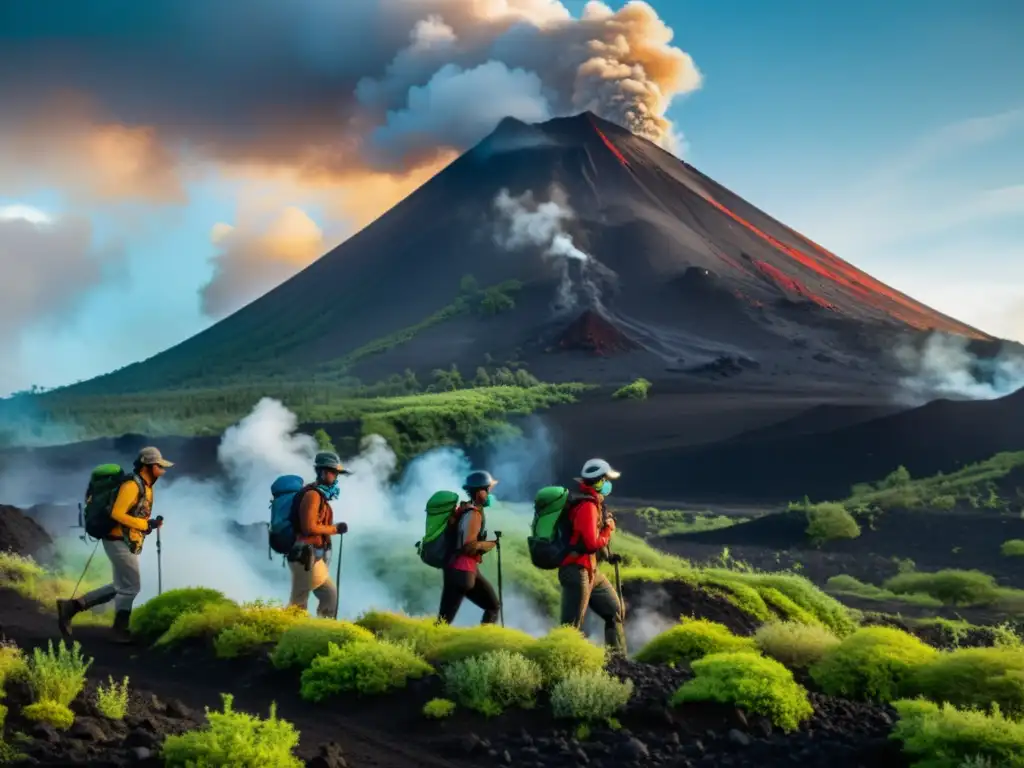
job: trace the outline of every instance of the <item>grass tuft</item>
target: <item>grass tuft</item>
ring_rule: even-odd
[[[677,664],[691,662],[713,653],[754,650],[753,639],[735,636],[724,624],[704,619],[683,618],[680,623],[650,640],[636,655],[636,660],[643,663],[662,664]]]
[[[409,679],[416,679],[432,673],[434,669],[408,645],[385,640],[352,641],[340,647],[330,642],[327,654],[315,657],[311,665],[302,672],[300,693],[304,699],[317,702],[340,693],[353,693],[361,695],[373,695],[404,687]]]
[[[543,685],[543,675],[539,665],[520,654],[507,650],[495,650],[481,655],[464,658],[444,667],[442,674],[447,694],[460,705],[488,716],[500,715],[507,707],[533,708],[537,694]]]
[[[423,715],[429,719],[443,719],[448,717],[453,714],[456,708],[456,703],[448,699],[440,698],[434,698],[426,703],[422,710]]]
[[[768,656],[792,669],[805,669],[820,661],[828,652],[839,644],[840,640],[825,627],[788,621],[784,622],[770,622],[763,625],[755,632],[754,641],[758,649]]]
[[[602,670],[582,670],[572,672],[561,679],[552,689],[550,699],[552,711],[555,717],[587,722],[606,720],[613,716],[627,705],[634,691],[634,684],[632,680],[621,680]]]
[[[126,675],[120,684],[115,683],[112,676],[108,676],[108,686],[98,685],[96,692],[96,705],[101,714],[111,720],[123,720],[127,712],[128,704],[128,689],[129,679]]]
[[[949,704],[940,705],[924,700],[900,700],[893,703],[900,717],[890,737],[902,742],[904,752],[912,757],[916,768],[964,768],[968,766],[997,768],[1021,768],[1024,764],[1024,722],[1009,719],[996,709],[989,715],[976,710],[960,710]]]

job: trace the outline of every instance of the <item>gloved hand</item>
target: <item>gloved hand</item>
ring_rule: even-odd
[[[608,563],[614,565],[619,564],[623,562],[623,558],[620,554],[608,554],[607,561]]]
[[[348,527],[346,523],[342,522],[335,525],[335,534],[344,534],[348,532]]]
[[[151,519],[147,521],[147,528],[146,533],[149,533],[153,531],[162,527],[163,521],[163,517],[158,515],[155,519]]]

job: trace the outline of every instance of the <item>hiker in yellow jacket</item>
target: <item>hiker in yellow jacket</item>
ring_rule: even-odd
[[[134,464],[133,475],[120,486],[110,514],[114,524],[102,542],[104,550],[111,563],[113,574],[112,582],[74,600],[57,600],[58,623],[61,632],[66,638],[71,636],[71,620],[77,613],[113,600],[115,609],[113,632],[115,642],[124,643],[131,642],[129,623],[133,602],[141,590],[139,558],[146,536],[162,526],[162,518],[151,519],[153,503],[153,485],[174,464],[164,458],[156,447],[146,447],[141,450]]]

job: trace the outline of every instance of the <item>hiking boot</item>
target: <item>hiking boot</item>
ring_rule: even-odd
[[[56,600],[58,627],[62,635],[65,639],[70,639],[72,636],[71,622],[74,616],[86,609],[80,597],[75,599],[67,600]]]
[[[112,629],[113,641],[119,644],[131,644],[133,641],[129,630],[130,610],[116,611]]]

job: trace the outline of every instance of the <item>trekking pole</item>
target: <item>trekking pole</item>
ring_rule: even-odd
[[[156,543],[158,566],[158,595],[162,595],[162,545],[160,528],[157,528],[157,545]],[[163,518],[158,518],[159,520]]]
[[[495,534],[497,557],[498,595],[499,599],[499,611],[501,626],[505,627],[504,616],[503,587],[502,574],[501,544],[500,544],[502,533],[499,529]]]
[[[339,543],[337,557],[336,574],[335,587],[337,595],[334,610],[334,614],[333,618],[337,620],[340,601],[340,579],[342,559],[343,538],[344,534],[339,534]]]
[[[74,601],[78,589],[87,573],[100,542],[98,538],[88,559],[80,577],[79,578],[69,599]]]

